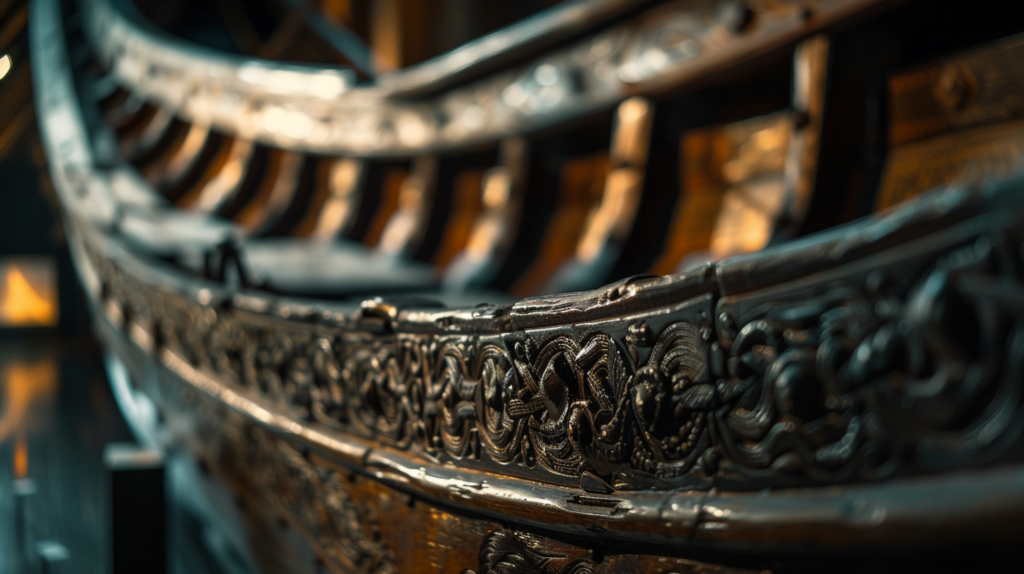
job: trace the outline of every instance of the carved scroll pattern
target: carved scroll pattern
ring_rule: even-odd
[[[502,530],[489,533],[480,550],[480,572],[490,574],[596,574],[598,566],[590,557],[585,549],[561,543],[526,533]]]
[[[180,353],[195,366],[272,399],[299,416],[353,434],[456,459],[483,459],[541,469],[565,476],[579,476],[585,469],[604,477],[635,469],[666,478],[684,475],[707,450],[708,394],[715,392],[707,376],[706,349],[711,336],[710,325],[701,329],[682,322],[665,328],[640,369],[622,345],[604,333],[593,333],[578,340],[563,335],[540,342],[526,336],[511,344],[511,353],[501,341],[464,337],[403,336],[374,337],[295,330],[165,297],[149,305],[163,344]]]
[[[683,572],[690,574],[753,574],[753,570],[740,569],[677,558],[659,557],[644,555],[604,554],[599,546],[592,548],[580,546],[522,531],[502,528],[489,532],[483,539],[480,549],[478,568],[464,568],[460,574],[599,574],[617,572],[646,572],[664,574],[677,574]]]
[[[742,480],[779,483],[798,476],[819,483],[832,483],[987,464],[995,460],[1021,437],[1024,371],[1024,329],[1018,248],[994,234],[958,248],[907,278],[905,269],[876,270],[864,275],[862,282],[848,280],[819,286],[817,297],[760,304],[737,331],[728,313],[718,315],[723,346],[729,348],[725,374],[718,384],[719,398],[730,405],[716,416],[717,450],[729,474]]]
[[[154,328],[158,342],[229,384],[244,386],[302,417],[353,434],[454,459],[488,460],[570,477],[589,472],[616,488],[651,488],[718,483],[721,488],[753,488],[863,480],[976,464],[997,458],[1019,436],[1024,325],[1018,323],[1020,285],[1016,252],[993,237],[936,259],[899,287],[889,287],[874,273],[862,281],[849,278],[817,286],[811,295],[772,300],[742,318],[742,329],[725,312],[714,325],[669,324],[654,338],[641,322],[622,341],[599,331],[577,338],[560,334],[541,341],[519,333],[498,340],[468,336],[368,335],[198,305],[132,280],[107,263],[109,293],[131,321]]]

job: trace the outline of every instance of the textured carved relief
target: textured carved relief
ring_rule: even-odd
[[[296,415],[362,437],[448,459],[515,465],[543,480],[592,474],[617,489],[691,487],[749,488],[863,480],[985,462],[999,455],[1019,435],[1015,414],[1019,407],[1023,329],[1015,321],[1015,295],[1020,287],[1013,249],[995,238],[984,238],[889,280],[884,270],[764,299],[735,326],[732,301],[723,302],[717,324],[668,323],[656,336],[644,322],[633,322],[622,339],[598,331],[578,337],[560,334],[541,340],[519,333],[502,339],[443,335],[366,335],[203,306],[136,282],[107,263],[109,295],[128,320],[151,313],[157,341],[226,383],[245,386]]]
[[[461,574],[592,574],[616,572],[646,572],[668,574],[677,574],[684,572],[694,574],[748,574],[753,571],[695,562],[683,559],[637,555],[604,555],[599,551],[520,531],[501,529],[490,532],[484,538],[480,549],[478,569],[465,568]]]
[[[524,336],[511,343],[470,337],[395,336],[371,337],[354,333],[319,333],[244,313],[198,305],[136,281],[105,262],[99,262],[109,275],[110,297],[128,318],[151,312],[158,342],[226,383],[242,385],[305,418],[360,436],[455,459],[485,459],[577,477],[587,470],[604,477],[639,470],[664,478],[678,477],[690,470],[709,445],[706,429],[713,388],[708,378],[706,350],[712,334],[710,325],[673,324],[664,329],[643,362],[639,363],[635,333],[621,343],[607,334],[593,333],[578,340],[562,335],[540,341]]]
[[[481,574],[593,574],[597,568],[597,564],[589,558],[587,551],[581,548],[525,533],[500,530],[488,535],[481,549],[480,556]]]
[[[731,326],[728,314],[719,315],[723,346],[728,349],[727,374],[719,383],[719,395],[733,405],[721,414],[718,426],[721,452],[730,470],[744,477],[779,480],[796,475],[820,482],[875,479],[899,473],[987,463],[1019,437],[1024,327],[1020,321],[1018,260],[1015,250],[996,237],[983,237],[944,256],[918,274],[900,277],[884,269],[865,274],[863,282],[841,281],[819,287],[816,297],[761,304],[738,332]]]

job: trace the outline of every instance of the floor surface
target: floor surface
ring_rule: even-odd
[[[68,340],[46,339],[0,343],[0,464],[0,558],[0,573],[30,571],[30,564],[15,565],[19,559],[33,559],[38,549],[59,554],[60,545],[66,549],[68,572],[98,573],[107,571],[104,538],[106,531],[102,452],[106,443],[131,440],[111,395],[98,350],[91,340]],[[16,529],[15,471],[32,481],[35,492],[22,497],[24,527]],[[18,552],[19,541],[27,552]]]

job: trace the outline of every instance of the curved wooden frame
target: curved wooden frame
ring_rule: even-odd
[[[338,68],[292,65],[230,55],[190,45],[156,29],[118,0],[95,0],[84,11],[86,31],[101,63],[131,92],[168,109],[189,122],[207,125],[236,136],[302,151],[344,154],[359,157],[406,157],[491,142],[608,109],[634,94],[656,95],[712,79],[716,75],[795,45],[799,41],[866,10],[898,4],[898,0],[807,0],[754,12],[731,0],[697,3],[687,0],[661,5],[524,65],[507,68],[461,86],[446,87],[495,57],[495,48],[522,45],[547,34],[557,37],[623,12],[627,4],[617,0],[602,0],[584,9],[574,3],[546,18],[532,19],[413,68],[380,76],[376,85],[356,86],[352,72]],[[436,86],[439,92],[422,95],[425,89]],[[679,41],[671,45],[663,44],[668,37]]]

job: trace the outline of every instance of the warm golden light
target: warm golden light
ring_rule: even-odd
[[[53,287],[52,272],[45,263],[36,267],[33,280],[26,276],[27,269],[16,263],[12,262],[7,264],[3,274],[3,281],[0,287],[0,324],[10,326],[51,326],[56,324],[58,312],[55,289]]]
[[[599,256],[606,242],[617,236],[624,237],[636,211],[639,202],[642,182],[642,173],[637,169],[630,167],[623,167],[614,170],[608,175],[601,203],[591,211],[584,233],[577,247],[576,257],[584,261],[590,261]]]
[[[333,240],[337,235],[339,231],[354,214],[356,207],[356,194],[363,165],[360,160],[349,158],[341,158],[331,166],[329,196],[322,209],[310,237],[321,240]]]
[[[15,444],[13,459],[13,474],[14,478],[18,479],[27,477],[28,473],[28,451],[27,442],[23,437],[19,437]]]
[[[12,58],[8,55],[3,55],[0,59],[0,81],[8,74],[12,67]]]
[[[0,374],[0,380],[4,385],[3,401],[4,410],[0,420],[0,444],[11,436],[22,437],[28,430],[31,410],[34,404],[53,400],[57,388],[58,370],[56,362],[51,359],[43,359],[36,361],[16,361],[8,364],[6,369]],[[27,465],[27,454],[25,464]]]
[[[16,361],[9,363],[0,375],[0,384],[4,384],[3,401],[4,409],[0,421],[0,445],[10,437],[14,436],[14,444],[12,464],[14,478],[24,478],[28,475],[29,453],[26,438],[32,418],[31,414],[34,404],[52,401],[55,397],[58,381],[58,368],[55,361],[47,358],[34,361]]]

